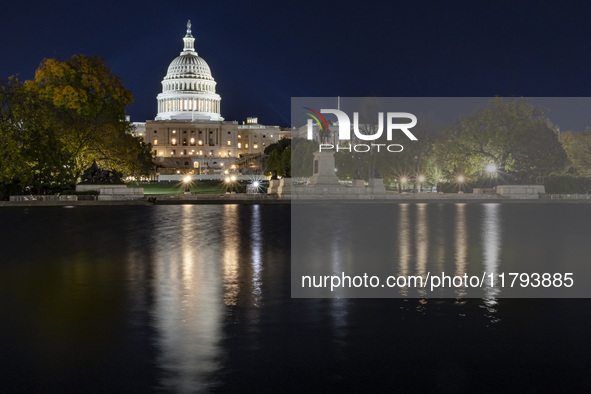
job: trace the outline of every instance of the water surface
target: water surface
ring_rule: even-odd
[[[15,392],[77,391],[201,392],[232,391],[282,392],[362,390],[437,390],[454,392],[536,390],[562,391],[587,389],[591,374],[589,335],[591,331],[591,308],[588,300],[438,299],[290,299],[290,206],[280,205],[180,205],[143,207],[3,208],[0,212],[2,231],[0,242],[0,390]],[[398,220],[408,220],[408,248],[398,250],[399,269],[416,270],[427,254],[440,253],[454,264],[462,264],[471,253],[480,253],[480,260],[492,264],[519,233],[512,231],[505,216],[492,217],[491,208],[478,204],[464,211],[466,226],[450,225],[450,236],[436,232],[444,241],[444,251],[423,250],[425,243],[433,244],[431,233],[419,231],[421,210],[416,204],[407,204],[407,216],[399,215]],[[501,247],[483,250],[480,236],[470,238],[471,222],[480,229],[504,226],[498,235],[485,235]],[[572,215],[572,220],[585,217],[586,210],[572,211],[551,203],[528,208],[546,215]],[[521,242],[535,242],[526,234]],[[573,242],[576,231],[564,238]]]

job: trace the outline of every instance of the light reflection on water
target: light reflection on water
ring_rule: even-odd
[[[416,205],[417,214],[415,228],[415,236],[414,245],[416,250],[415,254],[416,258],[416,274],[424,278],[427,274],[427,269],[429,245],[428,224],[428,220],[425,206],[427,205],[422,203]],[[426,298],[428,294],[426,290],[421,289],[418,296]]]
[[[258,205],[253,206],[251,224],[249,234],[250,238],[250,242],[252,266],[252,286],[253,306],[260,307],[262,295],[262,279],[263,259],[262,255],[264,246],[262,231],[261,207]]]
[[[187,204],[179,209],[158,209],[153,216],[154,267],[153,289],[154,293],[153,317],[157,335],[158,363],[164,371],[160,383],[164,389],[174,388],[182,393],[201,388],[206,376],[216,371],[219,367],[221,331],[221,321],[224,315],[223,303],[235,303],[238,284],[236,276],[237,266],[237,228],[231,224],[233,206],[216,207],[210,211],[196,210]],[[221,276],[223,270],[223,283]]]
[[[399,260],[399,267],[398,276],[409,276],[409,268],[411,256],[410,247],[411,247],[410,236],[410,231],[411,225],[409,217],[409,204],[400,204],[399,207],[398,242]],[[405,286],[400,287],[400,295],[403,297],[407,296],[408,292],[408,288]]]
[[[215,387],[218,383],[210,377],[218,371],[225,356],[222,352],[223,322],[232,308],[246,308],[245,323],[255,329],[249,333],[254,341],[251,345],[256,347],[257,326],[263,294],[262,288],[265,245],[260,205],[246,208],[235,205],[212,206],[205,210],[193,205],[184,205],[179,213],[179,207],[163,207],[152,218],[155,275],[152,281],[154,290],[153,323],[157,332],[158,364],[164,373],[159,383],[163,389],[184,392],[191,392]]]
[[[487,274],[487,277],[492,274],[495,279],[498,274],[498,269],[502,246],[502,227],[500,211],[502,204],[486,204],[483,206],[482,229],[482,236],[483,262],[484,270]],[[489,281],[485,287],[485,295],[483,298],[483,304],[489,313],[492,323],[498,322],[496,316],[498,300],[497,299],[501,291],[498,286],[492,286]]]
[[[455,216],[455,275],[462,276],[466,273],[468,240],[466,217],[466,203],[459,203],[455,205],[456,209]],[[466,295],[466,288],[459,287],[456,291],[456,295],[459,299]],[[458,302],[463,302],[462,300],[458,300]]]
[[[307,289],[301,286],[301,282],[292,282],[292,294],[296,297],[402,297],[428,298],[433,297],[452,297],[457,299],[457,304],[462,304],[467,297],[480,297],[492,302],[500,293],[497,289],[476,285],[473,279],[481,279],[482,272],[497,273],[502,260],[501,239],[503,231],[501,204],[476,204],[456,203],[452,204],[402,203],[389,205],[369,204],[326,206],[297,206],[292,221],[296,222],[292,231],[294,246],[292,255],[292,279],[308,275],[317,279],[316,284]],[[351,277],[365,275],[379,277],[383,285],[388,277],[396,286],[338,286],[332,291],[318,285],[327,275],[340,277],[344,275]],[[436,284],[435,288],[416,286],[414,278],[419,277]],[[428,280],[436,275],[438,281]]]
[[[564,339],[548,353],[559,357],[563,351],[569,358],[560,362],[574,370],[587,355],[587,342],[581,342],[589,327],[588,304],[575,304],[570,311],[549,302],[499,300],[499,289],[487,287],[481,300],[441,300],[429,298],[397,300],[324,299],[296,300],[289,298],[289,226],[279,226],[290,216],[285,207],[224,205],[189,205],[84,210],[16,212],[2,223],[15,229],[0,241],[6,257],[0,265],[0,318],[11,323],[0,325],[0,366],[3,371],[23,371],[19,389],[31,387],[33,392],[65,382],[78,388],[92,384],[125,388],[132,392],[140,380],[147,379],[145,386],[165,391],[190,392],[220,389],[251,390],[267,385],[275,388],[306,387],[308,379],[326,389],[342,383],[341,387],[363,389],[369,380],[377,382],[390,376],[415,382],[441,375],[438,362],[467,377],[479,362],[494,369],[504,364],[520,367],[527,356],[515,355],[516,361],[505,359],[504,341],[527,349],[521,354],[538,354],[538,345],[551,346],[547,339],[558,331]],[[395,229],[384,237],[392,247],[387,263],[396,275],[409,275],[439,268],[457,273],[476,264],[488,272],[499,272],[509,243],[518,244],[521,239],[506,239],[509,230],[514,238],[522,234],[508,204],[395,204],[387,209],[388,219]],[[347,237],[345,209],[335,221],[342,226],[328,245],[331,269],[341,271],[352,265],[348,247],[356,241]],[[576,238],[559,227],[574,256],[584,256],[587,250],[574,242]],[[22,248],[25,239],[46,240],[42,248]],[[465,343],[491,356],[483,359],[476,358]],[[315,233],[322,245],[331,235]],[[487,375],[484,366],[473,376]],[[556,217],[567,216],[558,208]],[[438,381],[428,388],[440,389]],[[536,379],[545,378],[542,368]],[[378,243],[365,240],[371,248]],[[71,241],[66,249],[62,239]],[[407,289],[396,289],[404,296]]]

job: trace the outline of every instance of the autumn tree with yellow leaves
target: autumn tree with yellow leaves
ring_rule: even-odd
[[[35,79],[22,83],[13,77],[0,85],[0,184],[12,192],[19,189],[32,189],[38,192],[54,191],[72,185],[80,174],[95,161],[101,168],[118,171],[131,175],[146,175],[152,166],[150,146],[128,133],[131,124],[125,120],[125,108],[133,102],[133,94],[124,88],[122,81],[106,65],[102,58],[94,56],[75,55],[66,60],[44,59],[35,73]]]

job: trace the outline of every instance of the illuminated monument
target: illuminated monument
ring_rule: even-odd
[[[152,144],[152,152],[158,165],[156,176],[160,179],[171,179],[170,176],[184,175],[215,175],[222,174],[228,169],[242,172],[261,173],[260,159],[266,147],[284,137],[290,137],[290,130],[283,130],[278,126],[260,125],[256,117],[247,118],[246,123],[239,125],[237,121],[226,121],[221,115],[220,105],[221,97],[216,92],[216,82],[207,63],[195,50],[195,39],[192,34],[190,21],[188,21],[186,33],[183,38],[184,46],[182,52],[170,64],[162,81],[162,91],[157,97],[157,115],[154,120],[134,123],[134,134],[142,137],[145,142]]]
[[[162,92],[157,96],[158,108],[158,114],[155,120],[205,120],[220,121],[224,120],[220,115],[220,95],[216,93],[216,83],[205,60],[199,56],[194,47],[195,40],[191,32],[191,22],[188,20],[186,36],[183,38],[184,44],[183,52],[169,64],[167,73],[162,82]]]

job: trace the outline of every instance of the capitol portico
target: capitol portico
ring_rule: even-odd
[[[291,131],[282,129],[278,126],[259,125],[257,117],[248,118],[247,122],[241,125],[236,121],[225,121],[220,110],[221,97],[216,92],[216,82],[207,63],[195,50],[190,20],[183,41],[183,50],[169,65],[166,75],[162,81],[162,92],[157,97],[157,114],[154,120],[134,124],[134,134],[142,137],[146,143],[150,143],[156,162],[160,163],[158,173],[162,175],[183,174],[216,174],[223,168],[233,167],[248,170],[260,171],[260,168],[252,168],[252,160],[248,169],[244,166],[252,159],[259,158],[266,147],[284,137],[289,137]]]

